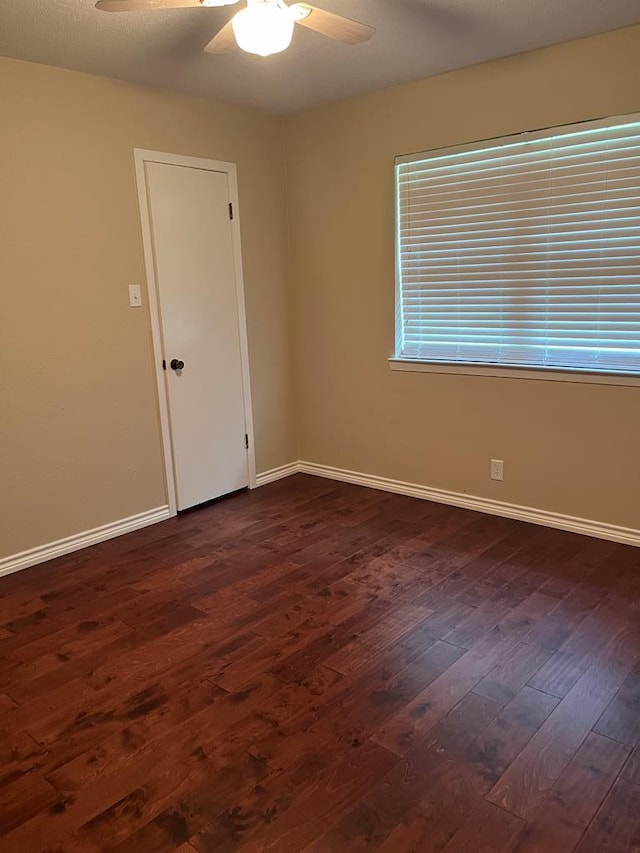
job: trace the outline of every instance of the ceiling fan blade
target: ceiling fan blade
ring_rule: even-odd
[[[203,6],[202,0],[99,0],[96,4],[96,8],[103,11],[111,12],[134,11],[168,9],[176,9]]]
[[[213,54],[220,54],[229,52],[237,48],[237,44],[231,21],[229,21],[213,38],[204,48],[205,52]]]
[[[330,38],[348,44],[353,45],[370,40],[375,32],[375,28],[318,8],[305,3],[297,3],[290,7],[294,14],[297,23]]]

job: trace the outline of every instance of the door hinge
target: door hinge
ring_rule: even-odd
[[[249,438],[248,434],[245,434],[245,449],[248,449],[249,447]]]
[[[167,368],[166,364],[166,360],[163,359],[162,364],[163,370],[167,371],[166,370]]]
[[[229,216],[230,220],[234,220],[233,205],[230,201],[228,206],[229,210]]]

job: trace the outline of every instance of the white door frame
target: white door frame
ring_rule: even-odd
[[[147,162],[181,166],[227,174],[229,190],[229,200],[233,207],[233,218],[230,222],[231,228],[234,260],[243,387],[243,394],[246,428],[249,439],[248,458],[249,488],[256,488],[256,477],[253,422],[244,289],[236,164],[135,148],[134,153],[135,169],[145,262],[147,293],[155,362],[157,396],[160,418],[166,489],[170,515],[177,515],[177,501],[174,466],[170,430],[170,422],[166,383],[166,372],[162,367],[163,351],[157,285],[145,167]]]

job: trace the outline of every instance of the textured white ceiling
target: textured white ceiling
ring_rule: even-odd
[[[315,0],[315,5],[374,25],[378,29],[372,41],[354,48],[336,43],[297,26],[292,46],[286,53],[264,59],[243,53],[219,56],[203,54],[202,48],[238,7],[107,14],[94,9],[92,0],[0,0],[0,54],[208,97],[219,97],[282,113],[496,58],[640,22],[640,0]]]

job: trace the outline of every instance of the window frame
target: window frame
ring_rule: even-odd
[[[640,113],[630,113],[559,125],[554,125],[509,135],[479,139],[468,143],[442,147],[396,156],[394,162],[394,233],[395,272],[394,353],[388,360],[391,371],[491,377],[505,379],[522,379],[542,381],[559,381],[586,384],[596,384],[640,387],[640,373],[544,365],[516,365],[476,362],[452,361],[402,356],[402,299],[400,249],[400,197],[398,175],[398,165],[414,162],[420,158],[439,155],[447,156],[474,150],[487,146],[487,150],[517,143],[523,143],[552,136],[557,137],[564,133],[571,134],[581,129],[597,131],[608,127],[630,122],[640,122]]]

